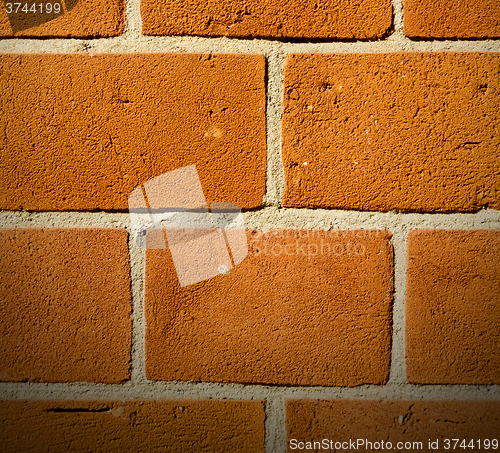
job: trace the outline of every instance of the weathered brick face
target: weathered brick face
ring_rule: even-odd
[[[445,231],[419,230],[411,232],[408,241],[408,257],[406,325],[406,347],[408,380],[413,383],[430,384],[500,384],[500,369],[498,365],[500,358],[500,309],[498,303],[500,296],[500,235],[498,231]]]
[[[355,385],[387,382],[390,356],[392,285],[392,251],[389,242],[390,234],[382,231],[356,231],[334,232],[295,230],[275,230],[265,234],[259,231],[249,231],[250,256],[228,274],[185,288],[180,288],[173,262],[167,250],[148,250],[146,256],[146,283],[145,306],[147,327],[146,338],[146,372],[149,379],[168,380],[258,383],[289,385]]]
[[[172,2],[163,2],[159,0],[142,0],[141,9],[143,16],[143,33],[149,35],[187,35],[308,39],[345,39],[349,40],[382,38],[388,31],[392,20],[391,2],[387,0],[378,1],[364,0],[355,3],[344,0],[336,1],[328,0],[319,3],[311,0],[298,0],[261,2],[257,0],[248,0],[244,2],[236,2],[227,0],[202,2],[198,1],[186,3]]]
[[[2,400],[0,404],[0,422],[2,426],[2,452],[36,451],[67,452],[69,447],[72,451],[104,451],[109,452],[140,451],[165,451],[176,453],[192,451],[263,453],[265,406],[262,401],[212,401],[208,400],[194,401],[185,400],[143,401],[11,401]]]
[[[432,451],[444,451],[452,449],[453,445],[460,445],[461,441],[467,439],[466,445],[471,445],[471,439],[476,450],[479,445],[485,450],[483,440],[487,439],[488,449],[492,447],[491,439],[496,439],[500,424],[500,404],[496,402],[472,401],[392,401],[288,400],[286,404],[287,428],[287,451],[297,451],[301,443],[304,451],[307,447],[306,442],[310,442],[312,447],[309,451],[321,452],[327,449],[320,444],[325,439],[330,442],[326,445],[334,450],[336,442],[340,442],[340,449],[348,450],[353,441],[357,450],[377,451],[389,449]],[[314,441],[319,442],[319,447],[314,448]],[[459,439],[458,443],[451,439]],[[432,446],[428,442],[435,442]]]
[[[283,126],[283,159],[285,174],[285,190],[283,204],[289,207],[326,208],[383,211],[391,210],[425,212],[448,211],[473,211],[485,207],[499,209],[500,153],[500,58],[499,54],[433,53],[392,53],[388,54],[340,55],[289,55],[285,67]]]
[[[32,229],[0,229],[0,238],[2,246],[0,273],[1,320],[0,333],[0,380],[7,381],[71,382],[81,381],[114,383],[128,380],[130,376],[131,315],[130,272],[126,231],[114,229]]]
[[[4,94],[0,99],[0,107],[3,113],[0,126],[5,132],[0,139],[3,165],[0,175],[5,186],[0,199],[0,208],[14,210],[127,210],[127,197],[136,186],[158,175],[180,167],[196,164],[208,200],[233,202],[244,208],[255,208],[261,205],[265,187],[265,113],[264,60],[261,56],[243,55],[107,55],[2,55],[0,62],[1,83]]]
[[[444,0],[435,1],[425,0],[404,0],[404,28],[406,35],[413,38],[500,38],[500,3],[495,0],[488,0],[480,2],[472,0],[465,0],[458,2],[448,2]]]
[[[73,38],[94,38],[120,36],[123,32],[125,24],[125,2],[121,0],[60,0],[48,2],[36,2],[32,1],[20,3],[12,2],[4,2],[4,7],[0,9],[0,37]]]

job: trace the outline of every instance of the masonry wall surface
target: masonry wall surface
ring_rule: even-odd
[[[258,1],[67,0],[56,3],[2,3],[0,18],[0,439],[1,451],[154,451],[193,452],[380,451],[382,440],[394,450],[450,451],[449,439],[460,439],[454,449],[497,450],[500,439],[500,50],[499,2],[410,0],[308,1]],[[157,176],[190,165],[196,166],[205,200],[195,208],[216,210],[217,202],[231,202],[241,208],[247,256],[238,264],[234,255],[218,276],[183,287],[178,277],[176,255],[164,232],[144,239],[155,249],[142,249],[128,207],[129,195],[137,186],[151,210],[155,200],[146,183]]]

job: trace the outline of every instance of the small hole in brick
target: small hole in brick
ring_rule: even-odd
[[[488,85],[486,84],[481,84],[478,89],[481,93],[485,94],[488,88]]]

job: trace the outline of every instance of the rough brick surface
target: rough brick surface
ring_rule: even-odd
[[[264,453],[265,420],[264,403],[260,401],[218,401],[214,400],[182,401],[33,401],[3,400],[0,404],[0,440],[3,452],[40,451],[61,452],[119,452],[132,451],[140,453],[155,452],[179,453],[184,452],[217,452]]]
[[[127,209],[127,197],[136,186],[157,175],[191,164],[196,165],[207,200],[233,202],[244,208],[260,207],[265,189],[265,167],[266,163],[264,57],[251,55],[199,55],[183,54],[109,55],[2,55],[0,59],[0,120],[1,180],[0,209],[63,210]]]
[[[404,28],[406,36],[417,38],[496,38],[500,37],[500,2],[496,0],[486,0],[479,2],[475,0],[462,0],[458,2],[446,0],[404,0]]]
[[[168,2],[160,0],[142,0],[141,7],[144,34],[153,35],[192,35],[215,36],[313,39],[370,39],[383,37],[390,28],[392,21],[392,6],[390,0],[362,0],[355,2],[344,0],[326,0],[319,3],[313,0],[292,0],[263,2],[256,0],[228,0],[216,1]]]
[[[473,211],[483,207],[500,209],[500,54],[456,53],[393,53],[389,54],[313,55],[291,55],[286,59],[284,99],[283,136],[283,156],[286,180],[283,204],[288,207],[318,207],[361,210],[438,211]]]
[[[365,383],[382,384],[388,379],[391,343],[392,275],[392,249],[389,243],[390,233],[379,231],[324,232],[300,230],[276,230],[265,234],[248,230],[249,256],[229,273],[190,286],[180,287],[169,250],[147,250],[146,257],[145,311],[147,324],[146,337],[146,375],[153,380],[204,381],[304,385],[359,385]]]
[[[492,448],[491,439],[497,439],[500,431],[500,402],[470,401],[382,401],[338,400],[288,400],[286,404],[287,436],[288,451],[294,451],[292,439],[303,442],[320,442],[325,439],[335,442],[345,442],[361,440],[373,442],[384,442],[384,448],[376,448],[365,443],[358,448],[337,448],[336,451],[384,451],[389,449],[386,443],[391,441],[393,451],[453,451],[454,441],[446,448],[445,439],[466,439],[467,445],[474,439],[474,448],[462,448],[457,444],[455,451],[479,450],[477,441],[490,440],[489,449]],[[438,441],[437,448],[429,448],[429,439],[433,442]],[[306,451],[325,451],[325,449],[312,448]],[[413,446],[413,442],[422,442],[422,447]],[[400,449],[397,442],[404,442]],[[411,446],[404,446],[405,442],[410,442]],[[480,451],[485,451],[483,442]]]
[[[124,230],[110,229],[1,229],[0,234],[0,296],[2,303],[0,310],[0,381],[31,381],[64,382],[84,381],[114,383],[129,379],[131,336],[131,318],[130,269],[127,242],[127,234]]]
[[[408,253],[406,315],[406,356],[408,381],[412,383],[433,384],[500,384],[500,231],[441,231],[421,230],[410,232],[408,240]]]
[[[0,37],[60,37],[89,38],[117,36],[123,33],[125,20],[125,0],[57,0],[45,2],[34,1],[22,2],[19,8],[12,2],[5,1],[0,10]],[[7,3],[12,3],[12,12],[8,15]],[[60,5],[59,13],[55,13],[54,5]],[[28,8],[28,13],[21,11],[25,4]],[[34,4],[36,12],[31,11]],[[53,5],[48,9],[48,4]]]

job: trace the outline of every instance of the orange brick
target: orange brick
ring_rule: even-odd
[[[458,2],[452,2],[444,0],[404,0],[404,24],[405,34],[410,37],[418,38],[500,38],[500,3],[496,0],[486,0],[479,2],[475,0],[462,0]]]
[[[71,452],[119,452],[132,451],[140,453],[153,452],[219,452],[264,453],[265,420],[264,401],[219,401],[215,400],[181,401],[31,401],[2,400],[0,404],[0,417],[2,452],[30,451]]]
[[[12,9],[7,7],[6,1],[0,11],[0,37],[51,37],[92,38],[117,36],[123,33],[125,20],[125,0],[57,0],[45,2],[34,1],[22,2],[18,8],[15,2],[10,2]],[[27,5],[28,13],[21,11]],[[55,5],[59,5],[58,9]]]
[[[484,207],[500,210],[500,54],[458,53],[389,53],[391,54],[291,55],[286,59],[283,126],[283,158],[286,180],[283,204],[288,207],[329,208],[380,211],[392,210],[425,212],[444,211],[474,211]]]
[[[244,55],[139,54],[129,55],[53,55],[4,55],[0,57],[0,123],[1,179],[0,209],[19,210],[126,210],[128,196],[136,186],[160,174],[191,164],[196,165],[207,200],[233,202],[244,208],[260,207],[265,189],[266,156],[265,95],[264,77],[265,63],[263,56]]]
[[[408,254],[406,316],[406,356],[408,381],[412,383],[431,384],[500,384],[500,293],[500,231],[445,231],[418,230],[410,232],[408,240]]]
[[[275,230],[268,233],[248,230],[249,256],[229,273],[190,286],[180,287],[169,250],[146,250],[145,310],[147,323],[146,338],[146,375],[152,380],[204,381],[301,385],[352,386],[366,383],[381,384],[388,380],[391,344],[392,274],[392,249],[389,241],[391,233],[380,231],[337,231]]]
[[[353,40],[358,39],[370,39],[384,37],[391,27],[392,19],[392,6],[390,0],[360,0],[354,3],[347,0],[326,0],[319,3],[314,0],[261,1],[255,0],[246,0],[242,2],[227,0],[218,1],[168,2],[157,0],[142,0],[141,9],[143,24],[143,33],[149,35],[188,35],[275,38],[322,39],[332,38]]]
[[[26,381],[69,382],[80,381],[118,383],[130,377],[131,317],[130,270],[126,231],[115,229],[34,229],[0,229],[0,295],[2,302],[0,313],[0,381]]]
[[[452,439],[460,439],[454,450],[476,450],[485,451],[485,440],[489,441],[489,449],[493,448],[492,439],[498,440],[500,429],[500,402],[482,401],[404,401],[336,400],[288,400],[286,404],[287,442],[287,451],[297,451],[298,442],[304,442],[303,447],[307,447],[306,442],[321,442],[325,439],[335,447],[336,442],[344,443],[344,447],[327,449],[331,451],[383,451],[387,450],[408,451],[416,450],[425,452],[438,451],[452,451],[455,443]],[[311,448],[306,451],[325,452],[326,448]],[[353,448],[348,447],[351,440],[356,446],[358,442],[364,442]],[[467,449],[459,445],[466,438]],[[428,442],[437,442],[437,448],[432,448]],[[420,446],[412,442],[421,442]],[[469,446],[472,440],[474,447]],[[411,444],[405,446],[406,441]]]

